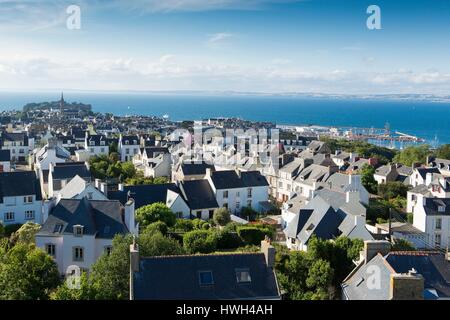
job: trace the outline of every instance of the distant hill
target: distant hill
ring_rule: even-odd
[[[60,107],[60,101],[55,101],[53,102],[29,103],[24,106],[23,108],[23,112],[25,112],[33,110],[40,110],[59,109]],[[75,110],[89,112],[92,110],[92,106],[90,104],[86,104],[75,102],[70,103],[66,102],[64,104],[64,110]]]

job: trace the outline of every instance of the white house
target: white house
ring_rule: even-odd
[[[27,157],[34,148],[34,138],[30,138],[26,132],[3,132],[1,136],[2,144],[1,150],[10,150],[11,161],[17,161],[22,162],[26,161]]]
[[[26,171],[24,172],[8,172],[0,173],[0,223],[4,225],[13,224],[22,224],[27,222],[42,223],[42,197],[39,182],[34,172],[30,171]]]
[[[132,161],[133,157],[139,153],[140,149],[140,140],[138,136],[136,135],[130,135],[126,136],[120,135],[118,149],[120,153],[120,158],[121,162]]]
[[[50,163],[63,163],[70,160],[71,156],[69,151],[62,147],[57,145],[55,139],[49,139],[47,144],[39,150],[33,155],[34,165],[34,169],[38,175],[41,170],[49,170]]]
[[[210,172],[212,171],[210,169],[206,169],[206,177],[216,197],[219,207],[223,207],[228,208],[231,213],[239,213],[243,207],[250,207],[256,211],[261,212],[267,207],[269,190],[269,185],[265,177],[258,171],[237,171],[231,170]]]
[[[86,134],[84,149],[89,151],[89,155],[91,156],[108,155],[109,153],[109,147],[107,143],[107,139],[106,136],[102,135],[90,135],[87,131]]]
[[[44,207],[44,214],[47,218],[42,227],[35,237],[36,245],[44,250],[56,260],[60,274],[65,274],[73,271],[75,266],[83,270],[89,270],[94,262],[104,253],[109,254],[112,249],[112,239],[116,234],[137,233],[134,217],[134,203],[131,199],[123,207],[119,201],[106,200],[102,201],[83,199],[61,199],[58,203],[54,200],[46,200]]]
[[[430,248],[438,247],[445,248],[450,246],[450,198],[435,198],[425,189],[421,192],[416,188],[411,191],[413,192],[408,192],[407,206],[409,212],[413,213],[413,226],[419,230],[427,234],[426,244],[425,245]]]
[[[145,177],[166,177],[171,178],[171,171],[172,159],[170,154],[168,148],[164,147],[147,147],[145,148],[141,148],[139,153],[133,157],[133,162],[136,168],[143,171]]]

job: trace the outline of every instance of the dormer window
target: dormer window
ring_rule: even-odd
[[[95,142],[94,141],[90,141],[90,146],[95,146]]]
[[[445,212],[446,207],[441,205],[439,206],[438,207],[438,212]]]
[[[81,225],[75,225],[74,224],[73,229],[74,236],[79,237],[81,237],[83,234],[83,226]]]
[[[249,269],[247,268],[243,268],[245,269],[236,269],[235,271],[236,275],[237,283],[249,283],[251,282],[251,278]]]
[[[127,140],[125,140],[125,144],[128,145],[129,145],[129,141]]]
[[[33,201],[33,196],[25,196],[24,199],[24,203],[32,203]]]
[[[103,146],[105,146],[105,141],[100,141],[100,145]]]

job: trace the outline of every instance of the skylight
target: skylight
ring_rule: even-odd
[[[251,282],[251,278],[249,269],[247,268],[243,269],[237,269],[235,270],[236,274],[236,278],[238,283],[247,283]]]
[[[202,286],[213,285],[214,283],[212,271],[199,271],[199,284]]]
[[[63,225],[61,224],[56,224],[54,228],[54,233],[61,233],[62,229],[63,229]]]

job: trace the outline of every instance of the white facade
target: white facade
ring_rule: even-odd
[[[22,195],[24,196],[8,197],[3,197],[3,201],[0,205],[0,223],[4,225],[13,224],[23,224],[27,222],[32,222],[42,224],[42,200],[36,200],[36,195]]]

